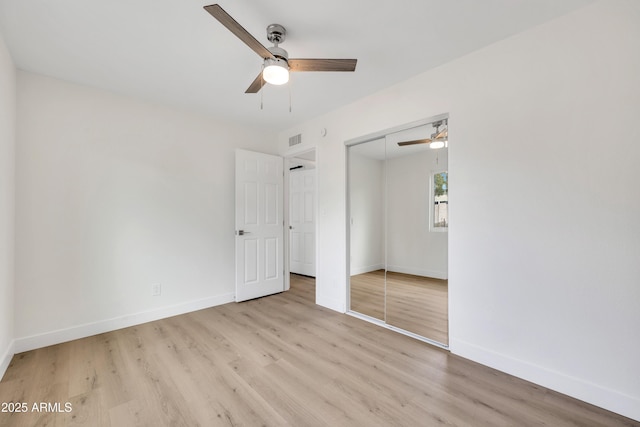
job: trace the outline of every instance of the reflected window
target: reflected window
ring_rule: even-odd
[[[448,212],[448,171],[441,171],[433,174],[432,176],[431,189],[432,187],[431,196],[432,204],[433,208],[431,214],[432,214],[431,227],[432,231],[446,231],[449,225]]]

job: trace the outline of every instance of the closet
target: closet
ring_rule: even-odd
[[[445,347],[448,343],[448,241],[449,219],[448,181],[448,117],[444,115],[347,143],[348,202],[349,212],[349,313],[364,319]]]

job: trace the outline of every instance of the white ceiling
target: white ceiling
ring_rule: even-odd
[[[243,93],[260,71],[262,61],[259,57],[204,10],[203,6],[216,1],[182,0],[0,0],[0,30],[18,68],[145,99],[211,114],[218,118],[272,131],[282,130],[514,34],[587,4],[593,0],[402,0],[397,2],[377,0],[334,0],[312,1],[290,0],[219,0],[219,4],[266,47],[266,25],[273,23],[283,24],[289,33],[282,46],[293,58],[358,58],[356,73],[294,73],[291,84],[292,113],[289,112],[289,87],[266,86],[263,90],[264,110],[260,109],[261,95]]]

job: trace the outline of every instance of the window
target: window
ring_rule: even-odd
[[[432,204],[431,221],[430,228],[434,231],[447,231],[449,225],[448,212],[448,171],[441,171],[433,174],[431,184],[432,192],[431,196]]]

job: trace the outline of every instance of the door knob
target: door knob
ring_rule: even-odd
[[[242,236],[246,234],[250,234],[250,232],[247,232],[243,230],[238,230],[236,233],[237,235]]]

